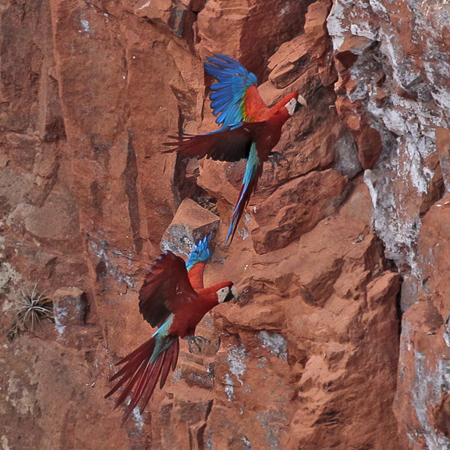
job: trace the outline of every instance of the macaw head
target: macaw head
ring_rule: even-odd
[[[285,108],[287,109],[290,116],[293,116],[295,112],[296,112],[303,106],[307,106],[307,103],[303,96],[302,96],[297,92],[295,92],[291,94],[292,98],[288,99],[287,103],[285,104]]]
[[[219,304],[227,302],[233,299],[237,300],[239,295],[237,289],[233,283],[229,282],[227,282],[227,284],[216,292]]]

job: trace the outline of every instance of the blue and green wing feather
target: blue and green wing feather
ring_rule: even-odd
[[[212,84],[210,96],[213,113],[217,117],[215,122],[223,128],[232,126],[246,120],[244,108],[245,96],[249,87],[258,83],[257,77],[246,69],[238,62],[232,58],[221,54],[215,54],[215,57],[207,57],[208,62],[204,64],[206,72],[217,79],[217,83]]]
[[[207,262],[210,258],[211,254],[209,248],[208,248],[210,240],[211,240],[212,234],[207,235],[203,239],[198,242],[189,256],[188,260],[186,263],[186,267],[188,272],[198,263],[203,262]]]

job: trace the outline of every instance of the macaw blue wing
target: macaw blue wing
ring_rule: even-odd
[[[198,242],[189,256],[188,260],[186,263],[186,267],[188,272],[193,268],[195,264],[202,262],[207,262],[210,258],[211,254],[208,247],[212,234],[210,233],[209,235],[204,237],[203,239]]]
[[[230,57],[220,54],[215,54],[215,57],[207,57],[208,62],[204,64],[206,72],[217,79],[217,83],[212,84],[210,96],[213,113],[217,118],[215,122],[225,128],[246,120],[244,108],[245,96],[248,88],[258,83],[257,77],[246,69],[238,62]]]

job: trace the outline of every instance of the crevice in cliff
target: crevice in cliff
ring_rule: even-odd
[[[211,400],[206,403],[206,408],[204,420],[204,423],[198,427],[192,426],[190,430],[189,439],[190,449],[194,450],[198,449],[202,449],[206,448],[205,445],[205,433],[209,416],[211,412],[214,400]],[[195,443],[193,442],[195,438]]]
[[[133,147],[133,137],[134,135],[132,130],[128,128],[128,137],[127,158],[126,167],[122,175],[124,182],[124,189],[128,199],[128,208],[130,221],[130,225],[132,230],[134,246],[137,253],[140,254],[142,250],[143,243],[140,234],[140,219],[137,186],[136,184],[138,175],[137,160],[135,151]]]
[[[205,7],[203,1],[197,2],[193,2],[188,5],[179,0],[172,0],[169,8],[162,6],[160,10],[158,6],[152,7],[150,2],[134,10],[132,13],[141,18],[151,25],[160,33],[169,37],[173,38],[174,35],[186,42],[191,52],[195,52],[195,45],[199,39],[194,27],[197,21],[199,12]]]
[[[199,175],[199,171],[197,161],[195,158],[189,158],[177,152],[172,183],[172,192],[174,196],[176,204],[179,205],[184,199],[189,198],[193,200],[204,208],[216,214],[217,214],[216,208],[217,198],[214,197],[196,183],[196,179]],[[179,107],[178,124],[178,132],[179,136],[183,136],[183,129],[185,121],[184,115],[181,109]]]
[[[209,198],[212,200],[211,196],[194,182],[189,180],[186,175],[186,169],[191,159],[179,154],[177,154],[173,177],[172,188],[176,203],[179,205],[185,198],[190,198],[200,204],[198,201],[199,198]]]
[[[400,343],[402,331],[402,316],[403,318],[402,302],[403,292],[402,292],[404,284],[404,280],[402,276],[400,274],[400,278],[399,281],[400,285],[398,293],[396,300],[396,307],[398,322],[398,339],[399,343]],[[395,265],[393,261],[392,260],[392,264],[395,268]],[[398,274],[398,269],[397,272]]]

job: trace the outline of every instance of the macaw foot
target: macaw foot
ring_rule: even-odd
[[[280,165],[280,162],[283,161],[289,163],[288,159],[282,154],[278,152],[272,152],[271,151],[269,160],[272,165],[272,168],[273,170],[275,165]]]
[[[188,342],[189,348],[189,352],[192,353],[201,352],[204,344],[210,344],[211,342],[210,340],[204,337],[200,336],[188,336],[185,338]],[[194,351],[194,344],[198,351]]]

